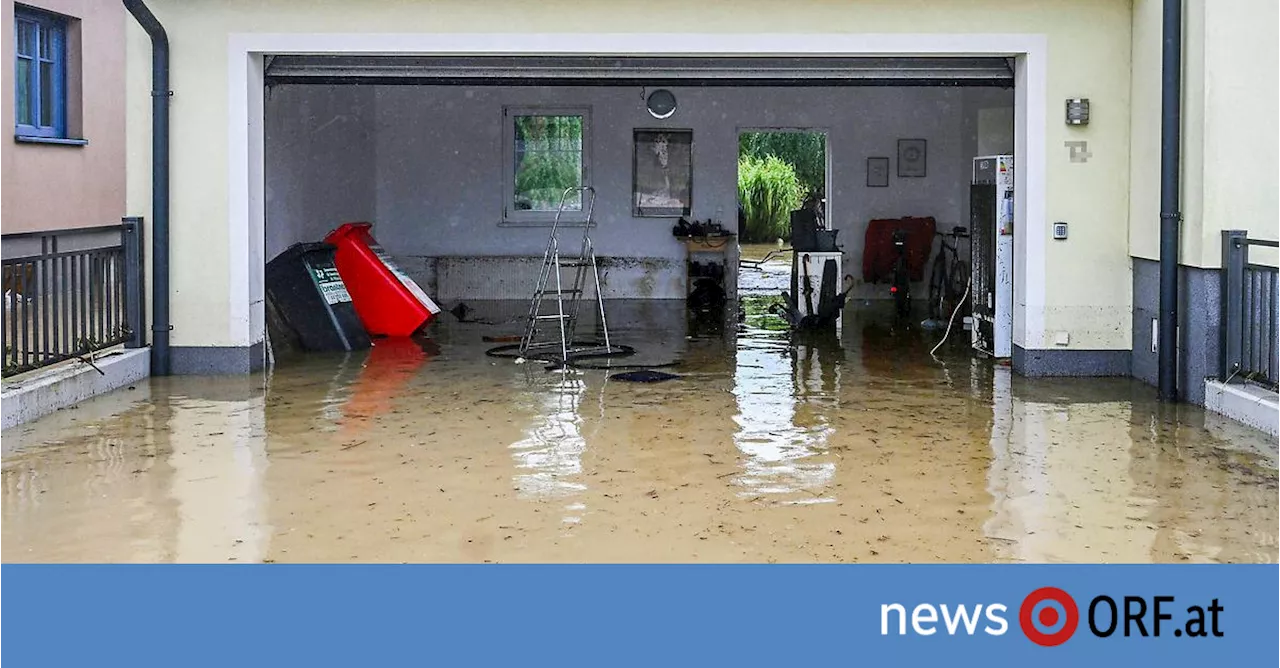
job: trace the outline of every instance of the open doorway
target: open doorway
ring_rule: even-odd
[[[791,212],[801,210],[811,211],[826,226],[826,198],[829,166],[826,131],[811,129],[753,129],[739,132],[738,176],[739,240],[746,258],[785,246],[789,237]]]
[[[745,129],[739,131],[737,174],[738,232],[740,266],[747,270],[740,275],[738,287],[745,313],[766,313],[775,305],[782,305],[782,292],[795,289],[790,284],[792,264],[792,220],[797,216],[806,218],[809,227],[830,228],[827,200],[829,177],[828,137],[824,130],[797,128]]]

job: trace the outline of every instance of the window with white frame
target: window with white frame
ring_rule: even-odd
[[[65,138],[66,132],[66,20],[57,15],[21,6],[15,6],[15,55],[15,134],[19,137]]]
[[[590,185],[589,143],[590,131],[589,111],[585,109],[548,109],[506,108],[504,114],[507,153],[506,160],[504,218],[505,222],[549,222],[554,219],[566,189]],[[581,192],[572,192],[565,200],[562,221],[581,222],[584,218]]]

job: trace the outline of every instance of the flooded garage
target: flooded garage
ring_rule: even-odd
[[[999,364],[972,358],[965,340],[929,355],[939,333],[897,326],[873,304],[846,314],[840,340],[799,340],[751,303],[753,277],[743,276],[744,315],[740,320],[688,315],[682,302],[611,303],[613,335],[637,353],[613,363],[661,370],[677,377],[658,383],[621,382],[608,368],[562,373],[485,355],[494,337],[519,331],[525,303],[491,304],[463,322],[443,313],[423,337],[347,355],[311,355],[258,376],[155,378],[4,433],[3,561],[142,562],[1275,562],[1277,558],[1277,466],[1274,440],[1189,405],[1159,405],[1151,388],[1127,379],[1023,379]]]

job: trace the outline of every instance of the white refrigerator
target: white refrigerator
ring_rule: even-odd
[[[1012,356],[1013,296],[1014,173],[1013,155],[974,157],[970,195],[970,211],[973,326],[971,332],[972,347],[994,358],[1008,358]]]

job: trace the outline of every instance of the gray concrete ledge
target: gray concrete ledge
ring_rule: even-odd
[[[1204,385],[1205,408],[1209,410],[1274,436],[1280,435],[1280,394],[1253,385],[1243,384],[1225,384],[1216,380],[1205,380]]]
[[[1015,345],[1013,349],[1012,365],[1015,372],[1026,377],[1083,377],[1130,376],[1131,350],[1119,350],[1024,349]]]
[[[94,360],[101,373],[87,364],[77,361],[69,361],[4,382],[3,391],[0,395],[3,417],[2,428],[7,429],[28,422],[88,399],[145,379],[150,375],[150,348],[112,350]]]
[[[260,342],[251,346],[237,347],[171,347],[170,369],[173,375],[230,375],[251,373],[262,369],[265,363],[265,342]]]

